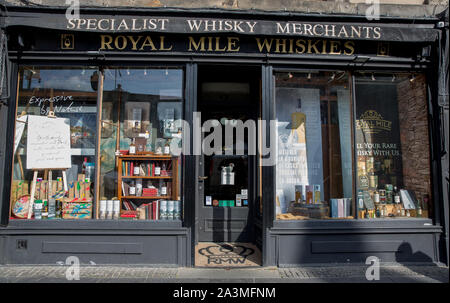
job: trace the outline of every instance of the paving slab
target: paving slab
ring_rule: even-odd
[[[209,279],[213,280],[218,279],[251,279],[262,278],[279,279],[280,277],[278,270],[270,268],[271,269],[220,269],[206,268],[208,269],[188,268],[180,268],[177,275],[177,278],[204,279]]]
[[[365,276],[366,266],[311,266],[288,268],[265,267],[224,269],[210,268],[160,268],[140,266],[81,266],[80,271],[80,281],[70,281],[66,279],[67,266],[26,266],[0,265],[0,283],[108,283],[112,282],[123,283],[449,283],[449,268],[444,266],[421,266],[409,265],[381,266],[380,271],[380,281],[368,281]]]

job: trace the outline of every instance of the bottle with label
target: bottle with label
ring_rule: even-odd
[[[375,191],[374,194],[374,203],[379,204],[380,202],[380,195],[378,191]]]
[[[129,154],[131,155],[135,155],[136,153],[136,151],[135,138],[133,138],[131,143],[129,147]]]
[[[400,204],[401,200],[400,199],[400,195],[398,190],[396,186],[395,185],[393,194],[394,198],[394,203],[396,204]]]
[[[364,208],[364,203],[363,192],[362,190],[358,190],[358,206],[359,210],[363,210]]]
[[[138,163],[134,163],[133,174],[135,176],[139,176],[140,172],[140,167]]]
[[[162,152],[166,155],[169,155],[170,153],[170,139],[166,140],[166,142],[164,146],[164,152]]]
[[[360,176],[359,177],[359,188],[365,190],[367,190],[369,187],[369,182],[368,177],[364,169],[363,169]]]
[[[157,161],[155,164],[155,176],[160,176],[161,174],[161,167],[159,163]]]
[[[142,196],[143,188],[142,183],[142,179],[137,179],[136,182],[136,196]]]
[[[386,204],[386,190],[379,190],[380,199],[380,203],[382,204]]]
[[[160,195],[162,196],[166,196],[167,194],[167,186],[165,182],[162,182],[162,180],[160,180]]]
[[[378,219],[379,218],[383,215],[382,214],[379,206],[377,206],[375,211],[375,215]]]
[[[372,171],[368,173],[369,177],[368,175],[369,181],[369,188],[372,189],[376,189],[378,186],[378,176]]]
[[[422,205],[421,201],[418,201],[417,213],[417,217],[422,217],[423,212],[422,211],[422,207],[421,203]]]
[[[385,205],[383,205],[381,209],[381,215],[382,217],[386,217],[387,215],[387,209]]]
[[[136,187],[134,181],[132,181],[129,188],[129,195],[132,196],[136,195]]]

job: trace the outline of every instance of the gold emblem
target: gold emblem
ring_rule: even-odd
[[[74,48],[74,35],[72,34],[61,34],[61,49],[64,50],[73,50]]]
[[[380,42],[378,43],[377,56],[389,56],[389,43],[385,42]]]

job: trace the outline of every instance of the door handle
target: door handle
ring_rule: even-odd
[[[200,176],[199,175],[198,180],[202,181],[207,179],[209,177],[207,176]]]

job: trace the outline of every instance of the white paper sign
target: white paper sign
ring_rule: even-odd
[[[45,169],[49,168],[56,169],[71,168],[70,134],[70,128],[69,119],[59,118],[51,118],[44,116],[40,116],[28,115],[27,150],[27,169]]]

